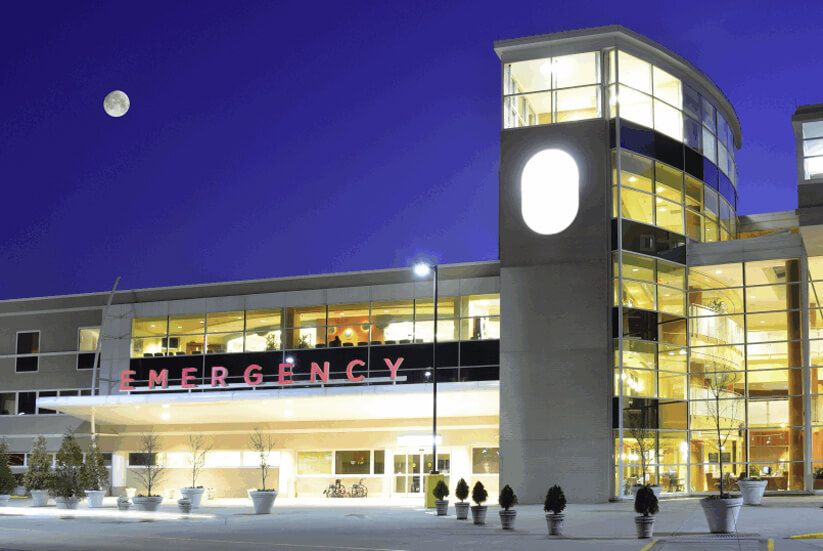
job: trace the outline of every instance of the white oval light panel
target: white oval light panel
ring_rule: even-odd
[[[571,155],[559,149],[546,149],[536,153],[526,162],[521,175],[521,209],[524,221],[531,230],[542,235],[551,235],[561,233],[574,221],[579,209],[579,172],[577,163]]]

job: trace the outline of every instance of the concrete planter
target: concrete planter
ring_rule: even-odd
[[[449,500],[435,500],[435,507],[437,516],[445,516],[448,514],[448,510]]]
[[[49,490],[31,490],[32,504],[33,507],[44,507],[48,505],[49,497]]]
[[[124,511],[128,511],[131,507],[131,502],[127,499],[129,498],[122,499],[118,498],[117,503],[118,510]]]
[[[454,504],[456,515],[457,520],[468,520],[468,515],[470,503],[461,501]]]
[[[479,505],[477,506],[471,506],[471,511],[472,515],[473,523],[477,525],[484,525],[486,522],[487,511],[488,507]]]
[[[546,513],[545,516],[549,533],[549,535],[562,535],[564,525],[564,521],[565,515],[562,513],[558,514],[550,513]]]
[[[74,496],[70,497],[56,497],[55,500],[58,509],[77,509],[81,498]]]
[[[735,531],[736,527],[736,523],[743,501],[742,497],[737,497],[715,498],[705,498],[700,501],[711,533],[730,533]]]
[[[276,496],[278,495],[278,492],[273,490],[268,490],[266,491],[250,491],[249,494],[252,500],[253,508],[254,515],[265,514],[271,514]]]
[[[645,516],[641,515],[635,517],[635,521],[637,533],[637,537],[640,539],[644,539],[651,538],[653,534],[653,528],[655,519],[653,515]]]
[[[6,494],[2,495],[0,495],[0,507],[7,507],[10,499],[10,495]]]
[[[502,529],[506,530],[510,530],[514,529],[514,523],[517,515],[517,511],[512,509],[508,510],[500,509],[499,513],[501,524]]]
[[[140,497],[136,496],[137,497],[132,498],[136,509],[139,511],[154,512],[158,509],[163,500],[161,496]]]
[[[184,498],[188,498],[190,500],[192,509],[196,509],[200,507],[202,498],[205,492],[205,488],[193,488],[189,487],[180,489],[180,493]]]
[[[658,485],[650,485],[651,488],[655,496],[659,499],[662,489],[662,487]],[[634,497],[639,489],[643,487],[642,485],[635,485],[631,487],[631,495]]]
[[[762,500],[768,481],[766,480],[738,480],[737,484],[741,492],[744,505],[761,505]]]
[[[181,513],[188,514],[192,511],[192,503],[190,499],[186,497],[177,500],[178,508]]]
[[[102,508],[103,506],[102,502],[105,495],[105,491],[101,490],[85,490],[85,494],[87,498],[88,508]]]

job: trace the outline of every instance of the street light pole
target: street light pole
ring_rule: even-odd
[[[437,335],[438,307],[438,265],[432,265],[433,275],[433,299],[434,303],[433,314],[433,337],[432,360],[433,405],[433,439],[432,443],[433,447],[433,462],[431,474],[439,474],[437,458],[437,368],[436,357]]]

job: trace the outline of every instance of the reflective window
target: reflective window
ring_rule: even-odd
[[[657,67],[653,67],[653,74],[654,96],[661,99],[678,108],[682,107],[682,92],[681,81],[670,74]]]
[[[332,451],[297,451],[297,470],[298,474],[332,474]]]
[[[618,64],[619,82],[630,86],[638,90],[651,94],[652,92],[652,85],[651,64],[620,50],[618,53]]]
[[[472,474],[495,474],[499,473],[499,448],[487,447],[485,448],[472,448]]]

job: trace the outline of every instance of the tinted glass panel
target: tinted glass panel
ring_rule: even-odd
[[[17,372],[36,372],[38,369],[38,356],[28,356],[26,357],[20,357],[16,358],[16,364],[15,368]]]
[[[20,392],[18,395],[18,414],[34,414],[36,410],[36,392]]]
[[[35,354],[39,353],[39,332],[26,332],[17,334],[17,354]]]

